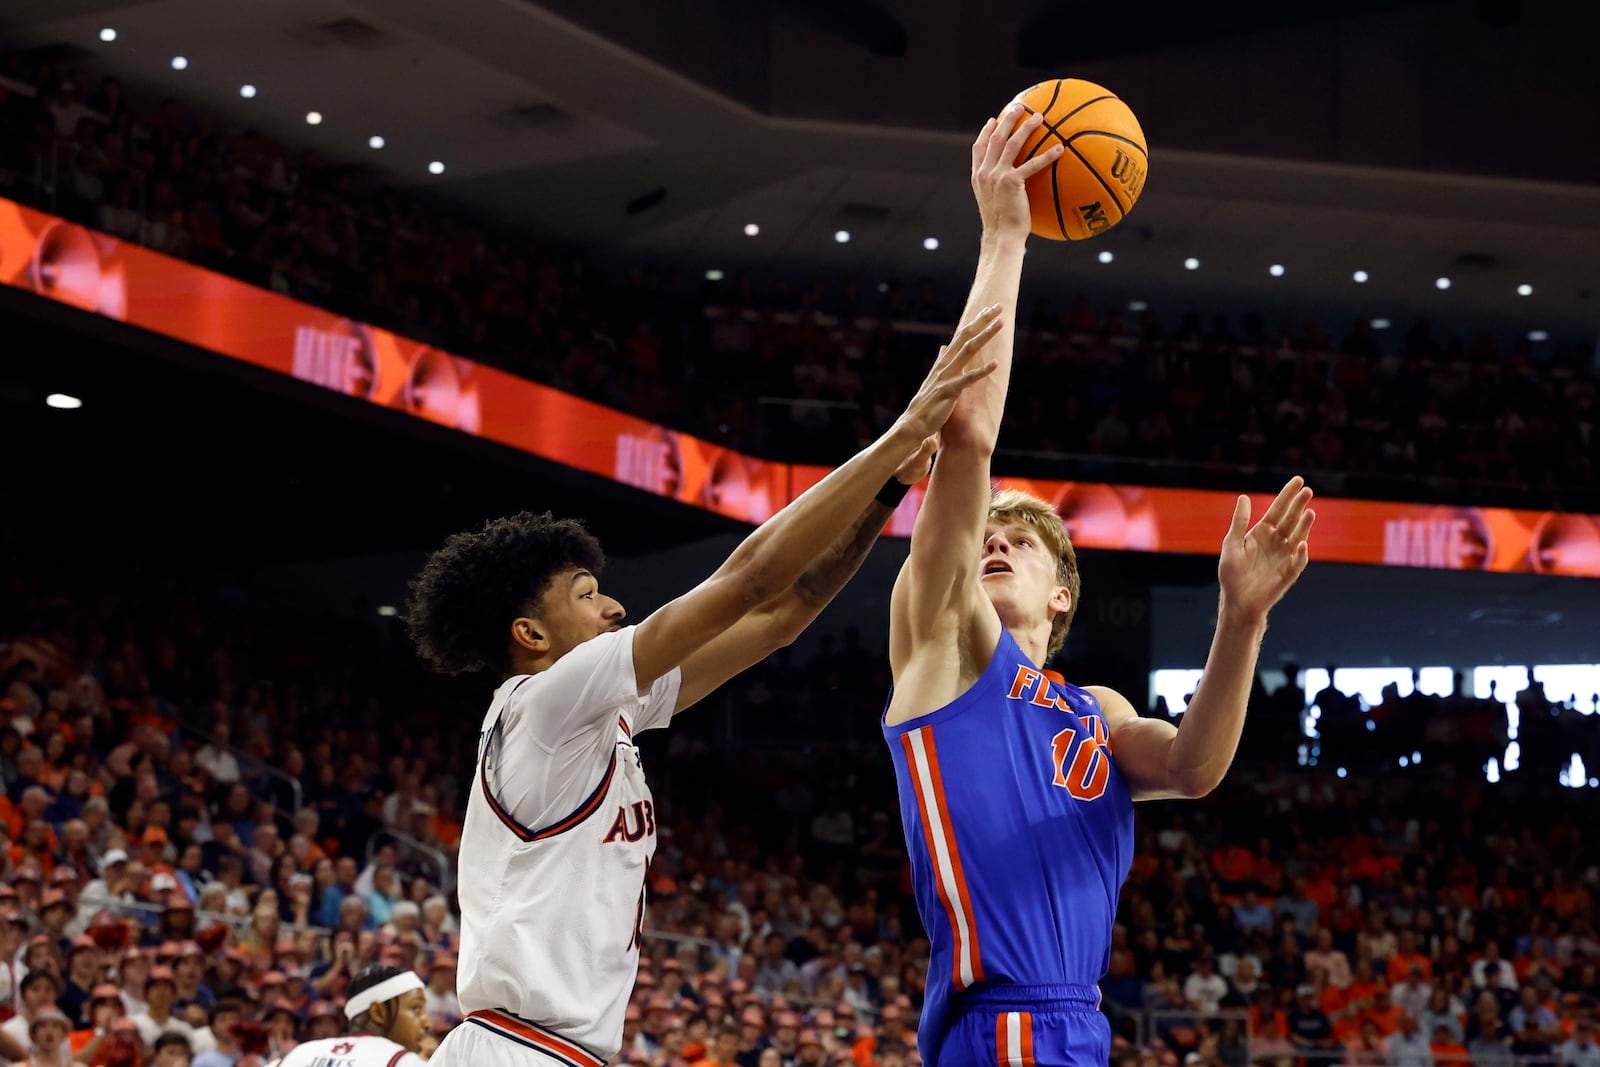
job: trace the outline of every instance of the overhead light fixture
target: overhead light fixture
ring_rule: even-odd
[[[253,98],[257,95],[257,90],[255,86],[251,84],[245,84],[240,87],[239,93],[241,97],[248,99]]]
[[[937,237],[930,236],[925,238],[922,243],[923,248],[928,251],[936,251],[940,247],[940,243]]]
[[[184,70],[188,67],[189,63],[186,57],[180,55],[172,57],[170,64],[172,69],[180,71]]]
[[[307,124],[315,126],[320,125],[323,121],[323,115],[318,111],[311,111],[306,114],[305,120]]]
[[[1391,325],[1390,319],[1382,318],[1375,318],[1370,321],[1371,328],[1375,330],[1383,330],[1388,329]]]
[[[99,39],[103,42],[110,43],[116,41],[118,34],[114,28],[106,27],[99,31]]]
[[[705,278],[709,281],[721,281],[725,276],[723,271],[719,269],[708,269],[705,273]]]
[[[1135,312],[1142,312],[1148,309],[1148,303],[1141,300],[1133,300],[1128,305],[1128,310]]]
[[[744,235],[748,237],[754,237],[759,235],[760,231],[760,226],[752,222],[744,225],[743,230]]]
[[[377,614],[382,617],[394,617],[398,615],[398,609],[393,605],[384,604],[377,607]]]
[[[1194,271],[1200,268],[1201,262],[1198,258],[1190,257],[1184,260],[1184,266],[1186,270]]]
[[[442,175],[445,171],[445,164],[441,161],[432,161],[428,167],[429,173],[435,175]]]
[[[1435,287],[1441,291],[1450,289],[1452,283],[1450,278],[1441,276],[1435,279]]]
[[[1281,264],[1274,263],[1268,267],[1268,273],[1273,277],[1282,277],[1285,273],[1285,267]]]
[[[849,231],[841,229],[835,232],[834,239],[837,243],[847,243],[851,240],[851,235]]]
[[[1524,283],[1517,286],[1516,292],[1520,296],[1526,297],[1533,295],[1534,289],[1531,284]]]
[[[74,410],[82,407],[82,401],[78,397],[62,393],[52,393],[47,396],[45,402],[51,408],[62,410]]]
[[[385,139],[380,135],[374,135],[369,138],[368,144],[370,148],[376,150],[382,149],[385,145]]]
[[[1114,260],[1114,254],[1109,250],[1101,250],[1096,257],[1101,264],[1111,264]]]
[[[1547,331],[1541,330],[1532,330],[1527,335],[1527,339],[1533,342],[1542,342],[1548,340],[1548,335]]]
[[[1359,284],[1366,283],[1369,279],[1369,275],[1367,271],[1363,270],[1357,270],[1353,272],[1352,278],[1354,282]]]

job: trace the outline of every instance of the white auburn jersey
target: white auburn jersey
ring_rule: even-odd
[[[268,1067],[425,1067],[426,1061],[397,1043],[376,1035],[352,1035],[308,1042],[298,1045]]]
[[[541,674],[510,677],[497,691],[483,722],[478,759],[460,842],[458,888],[462,915],[457,990],[466,1030],[477,1027],[580,1067],[595,1067],[614,1056],[621,1047],[624,1014],[636,978],[648,866],[657,846],[655,811],[632,735],[670,724],[681,677],[677,669],[655,681],[647,695],[638,694],[633,663],[633,626],[582,643]]]

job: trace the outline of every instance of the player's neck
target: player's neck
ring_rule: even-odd
[[[1023,654],[1037,667],[1043,668],[1048,657],[1050,635],[1050,624],[1047,620],[1043,625],[1007,627],[1007,630]]]

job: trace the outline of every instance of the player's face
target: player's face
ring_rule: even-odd
[[[394,1002],[397,1013],[394,1023],[387,1033],[388,1038],[412,1052],[420,1052],[423,1040],[428,1030],[426,1011],[426,996],[424,990],[414,989],[404,994]]]
[[[1052,618],[1052,613],[1066,611],[1070,603],[1070,593],[1056,581],[1057,559],[1032,525],[1019,522],[992,522],[987,526],[979,566],[979,583],[1007,627],[1026,626]]]
[[[548,643],[548,654],[557,659],[579,645],[603,633],[620,628],[626,612],[618,601],[600,592],[598,579],[586,569],[571,566],[558,573],[544,596],[538,618],[534,621],[533,630]]]

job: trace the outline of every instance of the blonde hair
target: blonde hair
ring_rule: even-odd
[[[1046,662],[1062,648],[1079,603],[1080,579],[1075,552],[1066,528],[1057,512],[1044,501],[1018,489],[1001,489],[993,494],[989,508],[989,522],[1022,522],[1037,530],[1041,539],[1057,559],[1056,580],[1070,592],[1069,608],[1052,619],[1050,642],[1046,654]]]

